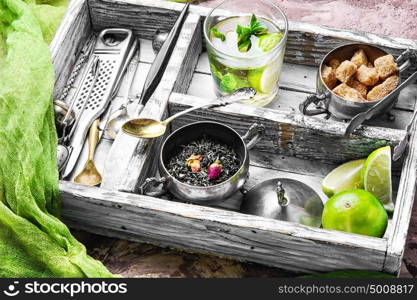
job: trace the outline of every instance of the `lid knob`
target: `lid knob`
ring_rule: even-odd
[[[278,203],[281,207],[285,207],[288,206],[289,202],[289,201],[285,196],[285,191],[283,187],[282,188],[282,183],[283,182],[279,181],[277,183],[276,191],[278,199]]]

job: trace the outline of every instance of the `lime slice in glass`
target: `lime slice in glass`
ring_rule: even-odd
[[[277,82],[279,78],[279,72],[278,68],[277,63],[274,62],[264,67],[251,70],[249,70],[247,76],[249,84],[259,92],[261,93],[268,94],[274,91],[277,86]]]
[[[391,151],[390,146],[386,146],[378,149],[372,152],[368,157],[362,169],[361,174],[361,184],[363,188],[377,197],[381,202],[384,206],[387,211],[392,212],[394,208],[394,205],[392,201],[392,193],[391,170]]]
[[[250,87],[250,84],[246,81],[242,79],[238,76],[233,74],[234,73],[226,73],[228,74],[224,75],[220,83],[220,88],[223,92],[230,93],[231,93],[240,88],[246,87]]]
[[[325,194],[329,197],[333,196],[333,195],[346,190],[357,189],[359,188],[361,183],[360,178],[361,171],[365,162],[365,159],[359,160],[351,161],[341,165],[330,172],[324,179],[322,183],[322,189]]]
[[[271,50],[281,41],[283,34],[280,32],[276,33],[271,33],[265,34],[259,37],[258,42],[258,46],[263,52],[267,52]]]

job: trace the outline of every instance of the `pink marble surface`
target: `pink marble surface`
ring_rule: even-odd
[[[271,0],[284,10],[290,20],[334,27],[358,30],[393,36],[413,39],[417,39],[417,0],[308,0],[304,1],[300,0]],[[213,7],[224,0],[207,0],[200,3],[203,6]],[[256,0],[242,0],[242,2],[252,3]]]

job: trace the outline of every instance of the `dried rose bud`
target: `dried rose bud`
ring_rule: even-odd
[[[217,160],[209,166],[207,170],[208,172],[208,178],[211,179],[216,179],[219,177],[220,177],[222,170],[222,166],[220,161],[218,160]]]
[[[202,155],[192,155],[187,159],[186,163],[188,167],[191,167],[192,172],[195,173],[199,172],[201,169],[200,161],[204,158],[203,157]]]

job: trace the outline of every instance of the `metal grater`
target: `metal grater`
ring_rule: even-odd
[[[92,124],[106,109],[111,98],[113,90],[116,86],[119,75],[122,70],[133,39],[132,31],[127,29],[105,29],[99,34],[92,56],[98,56],[100,63],[99,75],[89,98],[88,99],[89,90],[93,82],[93,73],[89,74],[84,82],[80,83],[80,96],[74,100],[74,111],[77,119],[79,119],[78,124],[71,138],[69,145],[72,150],[67,165],[63,174],[63,178],[67,177],[72,171],[77,162],[89,129]],[[89,101],[84,106],[85,101]]]

